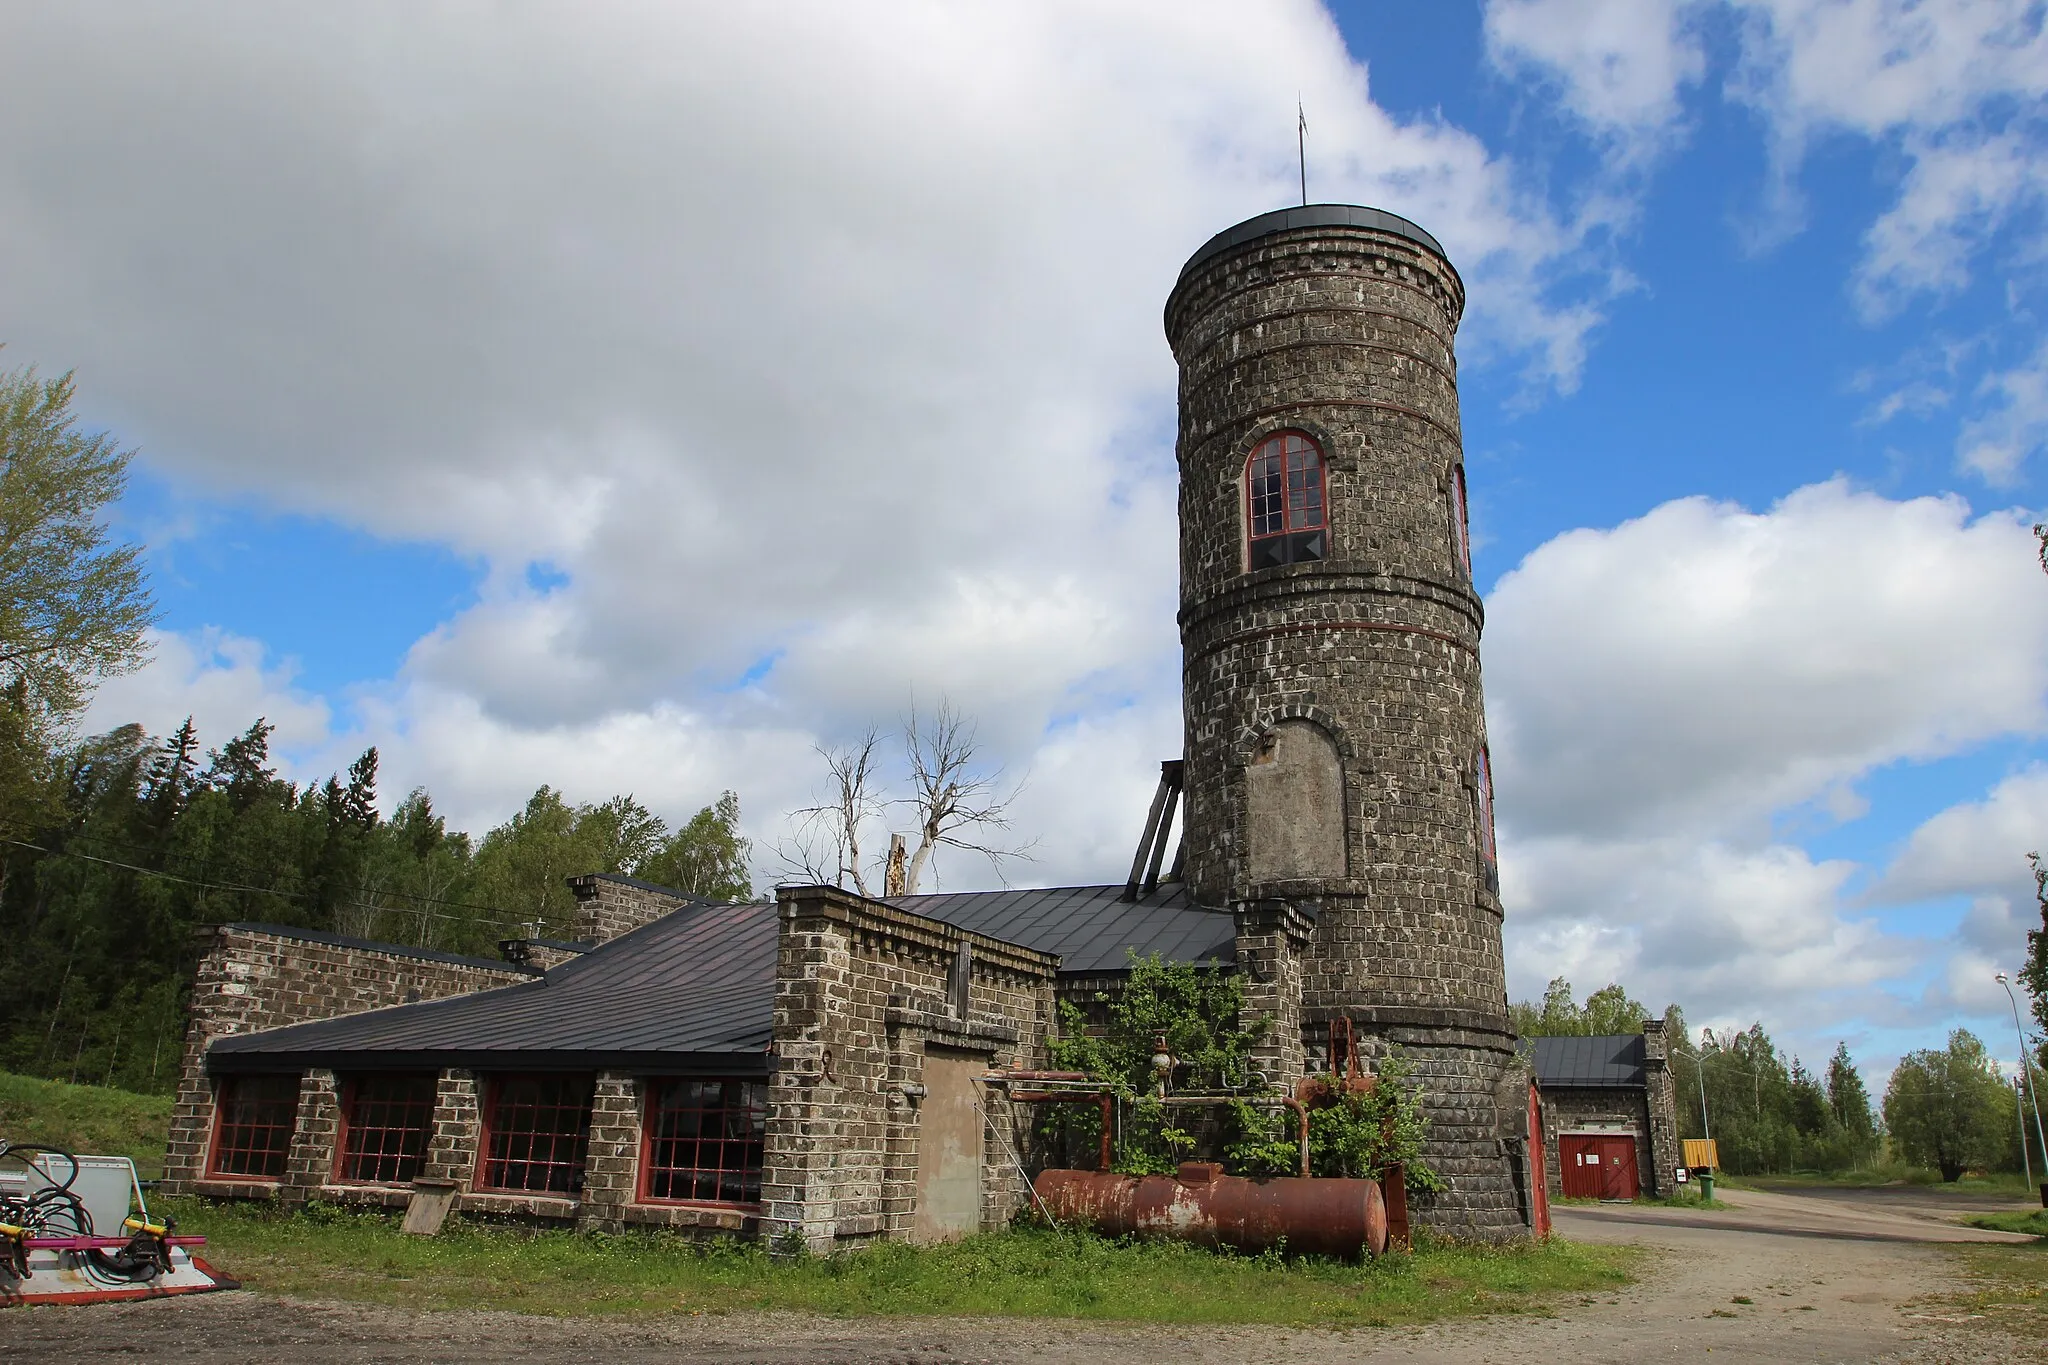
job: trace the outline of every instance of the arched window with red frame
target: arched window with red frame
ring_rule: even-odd
[[[1329,549],[1326,510],[1325,460],[1315,441],[1299,431],[1272,434],[1257,446],[1249,459],[1246,478],[1249,548],[1247,567],[1251,570],[1324,559]]]
[[[1489,748],[1482,744],[1477,757],[1474,773],[1474,793],[1480,872],[1487,890],[1498,897],[1499,891],[1499,878],[1494,816],[1494,798]]]
[[[1471,578],[1472,568],[1469,535],[1469,517],[1465,473],[1461,464],[1452,471],[1449,512],[1455,564],[1467,579]]]

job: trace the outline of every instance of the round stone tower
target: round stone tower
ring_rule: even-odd
[[[1317,205],[1264,214],[1217,235],[1190,258],[1168,300],[1164,323],[1180,369],[1181,630],[1184,655],[1185,883],[1196,902],[1240,910],[1240,964],[1250,975],[1287,981],[1272,1010],[1313,1057],[1326,1046],[1334,1019],[1349,1019],[1369,1056],[1397,1046],[1428,1092],[1432,1164],[1451,1184],[1428,1213],[1444,1229],[1497,1238],[1522,1231],[1526,1078],[1514,1058],[1507,1006],[1479,659],[1483,605],[1471,582],[1453,337],[1464,305],[1463,284],[1437,241],[1412,222],[1369,207]],[[1245,915],[1293,925],[1286,962],[1250,961]],[[1280,1064],[1301,1065],[1290,1038]]]

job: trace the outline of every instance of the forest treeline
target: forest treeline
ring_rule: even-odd
[[[1952,1033],[1945,1048],[1916,1051],[1901,1059],[1876,1105],[1845,1043],[1839,1043],[1823,1069],[1816,1070],[1780,1050],[1760,1022],[1745,1030],[1689,1032],[1682,1008],[1673,1003],[1662,1012],[1681,1137],[1713,1136],[1724,1168],[1737,1175],[1863,1170],[1885,1164],[1924,1167],[1954,1181],[1966,1171],[2018,1171],[2042,1157],[2033,1133],[2022,1134],[2021,1097],[1993,1062],[1983,1043],[1965,1029]],[[1542,1001],[1512,1004],[1511,1020],[1522,1037],[1639,1033],[1645,1020],[1657,1018],[1616,983],[1594,992],[1578,1003],[1568,980],[1552,980]]]
[[[515,816],[477,838],[448,826],[426,790],[417,788],[380,815],[377,750],[369,749],[344,773],[301,787],[278,775],[268,750],[272,726],[259,719],[241,734],[205,752],[190,720],[165,739],[131,724],[42,756],[36,800],[15,807],[0,865],[0,1069],[162,1092],[175,1082],[185,1000],[202,926],[239,920],[289,925],[450,952],[495,956],[503,938],[569,936],[573,901],[564,879],[586,872],[621,872],[719,901],[751,897],[748,843],[738,834],[739,800],[729,791],[674,830],[630,795],[578,806],[544,785]]]

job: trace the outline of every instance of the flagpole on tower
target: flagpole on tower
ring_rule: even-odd
[[[1300,170],[1301,198],[1302,205],[1306,206],[1308,202],[1306,185],[1305,140],[1305,114],[1298,96],[1297,108],[1298,118],[1298,154]]]

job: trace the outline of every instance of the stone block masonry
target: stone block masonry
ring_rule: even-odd
[[[797,887],[779,892],[780,935],[762,1218],[762,1235],[822,1252],[876,1238],[911,1236],[919,1223],[921,1106],[928,1097],[925,1064],[928,1045],[984,1058],[991,1068],[1041,1065],[1057,959],[828,887]],[[982,1227],[1000,1227],[1028,1196],[1010,1158],[1024,1137],[1006,1102],[985,1091],[975,1098],[986,1120],[979,1160]],[[953,976],[963,947],[970,961],[966,1009],[957,1008]]]
[[[167,1192],[181,1193],[203,1179],[214,1114],[214,1086],[205,1069],[205,1049],[217,1037],[317,1021],[370,1010],[463,994],[533,979],[537,971],[509,964],[370,943],[284,926],[230,924],[208,929],[188,1009],[188,1027],[170,1133],[164,1181]]]
[[[613,873],[592,873],[568,878],[568,884],[577,902],[571,944],[551,945],[544,939],[531,940],[546,951],[548,947],[598,946],[686,906],[704,903],[679,891]]]

